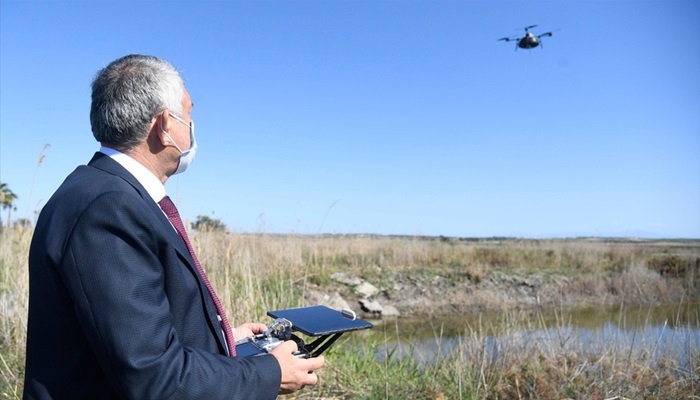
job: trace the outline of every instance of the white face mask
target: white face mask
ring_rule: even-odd
[[[170,114],[173,118],[186,125],[190,126],[190,140],[191,144],[190,148],[185,151],[182,151],[169,134],[161,128],[161,131],[170,139],[173,144],[180,152],[180,157],[178,166],[176,170],[173,174],[174,175],[184,172],[193,161],[198,147],[196,141],[194,133],[194,122],[192,121],[188,124],[183,120],[175,115],[171,113]]]

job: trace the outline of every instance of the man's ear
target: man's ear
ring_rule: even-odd
[[[162,146],[166,147],[173,144],[172,139],[165,133],[169,132],[171,125],[171,120],[169,117],[169,111],[166,109],[157,115],[152,128],[157,132],[155,132]]]

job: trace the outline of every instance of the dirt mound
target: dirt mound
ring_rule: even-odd
[[[586,276],[568,277],[561,275],[533,275],[493,271],[482,277],[475,277],[468,274],[449,273],[441,274],[429,271],[420,271],[380,273],[372,277],[366,277],[344,273],[332,275],[328,286],[307,285],[304,296],[306,304],[322,304],[335,308],[349,308],[360,310],[368,317],[414,316],[428,314],[443,315],[475,311],[521,309],[540,307],[569,307],[585,305],[613,305],[622,303],[631,304],[664,303],[690,297],[682,284],[673,279],[646,268],[640,267],[631,269],[615,276]]]

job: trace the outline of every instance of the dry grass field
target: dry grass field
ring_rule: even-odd
[[[323,293],[341,295],[353,308],[357,306],[357,294],[332,278],[338,272],[365,280],[378,288],[377,299],[398,309],[403,316],[458,313],[468,309],[491,310],[511,310],[515,320],[519,310],[574,307],[582,305],[609,305],[678,303],[680,307],[698,299],[700,272],[700,240],[664,241],[587,239],[549,240],[420,238],[353,235],[316,236],[197,232],[191,236],[200,259],[233,321],[268,321],[267,310],[304,306]],[[327,357],[327,367],[320,372],[321,383],[289,398],[423,399],[625,398],[699,398],[700,351],[688,349],[689,365],[681,366],[665,358],[652,357],[653,343],[618,345],[591,353],[572,340],[564,345],[521,338],[521,320],[509,331],[512,337],[496,358],[487,348],[488,326],[466,325],[456,350],[426,366],[383,346],[400,335],[383,325],[359,344],[351,341],[333,347]],[[4,229],[0,238],[0,398],[21,398],[28,288],[27,257],[32,232],[29,228]],[[682,321],[691,329],[700,330],[698,310],[688,310],[690,316]],[[544,328],[544,321],[533,320],[533,329]]]

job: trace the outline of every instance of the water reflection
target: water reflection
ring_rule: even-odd
[[[375,327],[370,334],[374,339],[384,344],[377,349],[377,359],[383,361],[390,355],[396,358],[410,356],[422,363],[431,363],[438,357],[447,357],[458,352],[470,357],[478,356],[494,360],[501,354],[526,354],[531,349],[550,354],[572,352],[595,359],[609,353],[626,356],[630,358],[656,360],[663,358],[675,360],[682,370],[700,353],[700,302],[654,306],[633,306],[566,310],[493,312],[444,318],[428,317],[421,319],[398,319],[390,321],[375,321]]]

